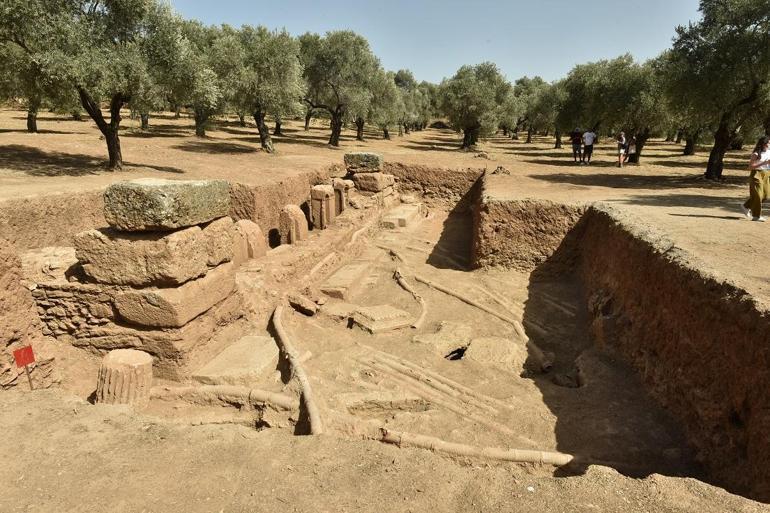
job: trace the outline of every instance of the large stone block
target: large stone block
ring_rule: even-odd
[[[320,288],[321,292],[327,295],[338,299],[347,300],[354,296],[363,283],[364,279],[370,271],[371,267],[370,263],[357,263],[346,265],[340,268],[323,283]]]
[[[380,192],[395,184],[395,177],[392,175],[388,175],[380,173],[368,173],[366,174],[358,174],[354,175],[353,180],[357,188],[362,191],[373,192]]]
[[[266,255],[267,251],[267,241],[259,225],[249,220],[239,220],[235,225],[235,233],[233,243],[234,256],[233,260],[237,266],[249,259],[259,258]]]
[[[279,217],[279,231],[281,244],[292,244],[307,239],[309,234],[308,224],[305,215],[298,205],[286,205],[282,210]]]
[[[270,372],[277,369],[279,358],[279,350],[277,344],[272,338],[264,336],[245,336],[225,349],[201,368],[192,374],[192,379],[200,383],[212,385],[228,385],[253,386],[260,382]]]
[[[205,223],[221,217],[227,216],[230,208],[229,183],[223,180],[177,181],[161,179],[146,178],[115,183],[108,187],[104,194],[105,218],[111,227],[124,231],[166,231]]]
[[[207,273],[204,277],[190,281],[178,287],[172,288],[155,288],[120,292],[115,295],[113,302],[121,318],[134,324],[151,327],[181,327],[231,294],[235,285],[235,267],[231,262],[221,265]]]
[[[382,171],[383,167],[383,157],[379,154],[364,152],[353,152],[344,155],[344,162],[347,170],[353,173],[373,173]]]
[[[76,235],[74,241],[77,258],[86,274],[95,281],[106,284],[139,286],[172,286],[181,284],[205,274],[209,268],[231,260],[233,256],[234,223],[227,216],[210,223],[202,228],[196,226],[172,232],[127,233],[109,229],[87,231]]]
[[[333,223],[336,216],[335,199],[334,200],[335,192],[333,186],[329,185],[316,185],[311,190],[311,218],[315,229],[327,229]]]

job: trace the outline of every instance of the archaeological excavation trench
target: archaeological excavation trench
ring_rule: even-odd
[[[27,248],[0,261],[18,277],[16,310],[35,315],[24,328],[13,331],[10,346],[33,340],[50,353],[32,373],[37,379],[107,403],[130,403],[143,414],[189,424],[241,424],[299,435],[346,437],[432,450],[460,460],[530,464],[534,471],[566,476],[582,472],[589,465],[606,465],[634,478],[658,474],[700,478],[753,498],[770,500],[770,475],[762,464],[768,452],[768,313],[735,286],[712,276],[672,242],[621,211],[601,205],[567,205],[517,196],[504,169],[459,171],[388,163],[371,154],[348,154],[343,172],[302,177],[280,191],[216,181],[198,182],[137,181],[110,186],[103,198],[105,216],[50,248]],[[23,383],[6,368],[1,375],[8,386]]]

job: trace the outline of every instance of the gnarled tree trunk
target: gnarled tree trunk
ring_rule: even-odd
[[[691,131],[687,131],[685,135],[685,145],[683,155],[688,156],[694,155],[696,150],[697,145],[700,137],[701,130],[693,130]]]
[[[356,139],[360,141],[364,141],[364,128],[365,122],[363,118],[359,116],[360,117],[357,117],[355,121],[357,130],[356,131]]]
[[[306,112],[305,117],[304,130],[309,132],[310,122],[313,117],[314,113],[314,109],[308,109]]]
[[[203,109],[195,109],[195,114],[194,118],[195,122],[195,135],[198,137],[205,137],[206,133],[206,128],[208,120],[208,113]]]
[[[558,128],[555,132],[555,144],[554,149],[560,149],[563,147],[562,138],[562,134],[561,132]]]
[[[239,126],[244,127],[246,127],[245,114],[243,113],[237,113],[237,115],[239,119]]]
[[[532,143],[532,128],[528,128],[527,131],[527,135],[526,144],[528,144]]]
[[[141,123],[141,129],[143,130],[147,130],[149,126],[149,113],[143,112],[145,113],[140,113]]]
[[[281,119],[276,119],[275,121],[275,125],[273,133],[273,135],[277,136],[281,136],[283,135],[282,130],[282,123]]]
[[[676,144],[680,144],[684,135],[685,130],[681,129],[679,129],[676,134],[675,141]]]
[[[31,133],[38,133],[37,119],[39,104],[34,104],[31,100],[28,107],[26,124],[27,126],[27,131]]]
[[[390,140],[391,138],[389,132],[389,130],[387,126],[386,126],[382,128],[383,132],[383,138],[387,140]]]
[[[466,128],[462,131],[464,132],[462,147],[464,149],[469,148],[477,144],[479,136],[480,126],[474,126],[472,127]]]
[[[723,115],[717,130],[714,135],[714,144],[710,153],[708,164],[704,177],[713,180],[722,178],[724,156],[728,149],[732,140],[732,132],[729,126],[729,120],[726,115]]]
[[[83,107],[96,124],[105,139],[107,145],[109,158],[108,168],[112,170],[121,169],[123,164],[122,154],[119,137],[119,128],[121,120],[120,111],[122,107],[129,99],[122,94],[117,94],[112,97],[110,104],[110,119],[109,124],[104,118],[97,102],[82,88],[78,88],[78,93]]]
[[[339,146],[340,138],[343,125],[343,114],[345,113],[338,108],[334,110],[330,110],[331,118],[331,133],[330,138],[328,144],[335,147]]]
[[[640,160],[643,150],[650,136],[650,128],[646,128],[635,135],[636,143],[635,148],[636,152],[629,156],[628,162],[638,164]]]
[[[260,138],[260,141],[262,149],[269,153],[273,153],[275,151],[265,119],[265,112],[258,108],[253,115],[256,123]]]

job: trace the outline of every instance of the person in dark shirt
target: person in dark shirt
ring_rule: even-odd
[[[582,132],[577,128],[571,133],[570,137],[572,146],[574,163],[579,165],[582,161]]]

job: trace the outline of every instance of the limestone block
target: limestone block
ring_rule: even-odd
[[[135,406],[145,406],[149,401],[153,375],[152,370],[153,357],[147,353],[131,349],[118,349],[109,352],[103,359],[99,371],[96,395],[96,402],[110,404],[127,404]]]
[[[512,340],[496,337],[487,337],[481,338],[473,339],[463,355],[465,359],[472,360],[480,363],[493,364],[513,369],[518,371],[522,369],[528,357],[528,351],[525,345],[517,343]]]
[[[380,192],[395,184],[395,177],[392,175],[388,175],[380,173],[368,173],[366,174],[358,174],[354,175],[353,180],[356,186],[360,191],[375,192]]]
[[[373,173],[382,171],[383,165],[383,157],[379,154],[364,152],[353,152],[344,155],[344,161],[346,169],[353,173]]]
[[[308,239],[309,231],[306,217],[298,205],[286,205],[282,210],[279,217],[279,231],[281,240],[281,244],[292,244]]]
[[[219,385],[253,386],[278,367],[279,351],[277,344],[272,338],[265,336],[246,336],[229,346],[201,368],[192,374],[192,379],[202,384]]]
[[[111,229],[91,230],[77,234],[74,238],[75,254],[87,276],[100,283],[141,287],[150,286],[169,286],[178,285],[205,274],[207,269],[233,259],[234,224],[228,216],[210,223],[202,228],[196,226],[172,232],[156,232],[134,233],[121,232]]]
[[[343,266],[327,279],[320,287],[321,292],[331,297],[346,300],[353,296],[360,286],[368,273],[370,268],[370,263],[357,263]]]
[[[371,307],[360,307],[353,316],[353,320],[355,324],[370,333],[375,334],[390,331],[411,326],[411,319],[408,313],[404,311],[388,305],[380,305]]]
[[[356,305],[344,302],[331,302],[321,306],[321,313],[326,316],[336,321],[345,321],[351,317],[356,312],[359,307]]]
[[[310,299],[305,296],[297,294],[290,294],[287,299],[291,307],[299,312],[309,316],[313,316],[317,313],[319,308],[317,304]]]
[[[333,181],[335,210],[335,215],[337,216],[343,213],[347,209],[348,203],[348,187],[344,180],[336,178]]]
[[[333,223],[336,216],[334,201],[335,194],[334,189],[331,185],[316,185],[311,190],[311,219],[315,229],[326,229]]]
[[[422,204],[404,204],[388,212],[382,219],[382,226],[387,229],[393,229],[410,226],[421,218],[422,214]]]
[[[235,285],[235,266],[231,263],[225,263],[213,269],[204,276],[174,288],[150,288],[116,293],[113,302],[120,316],[129,322],[143,326],[158,327],[180,327],[226,298],[232,293]]]
[[[258,258],[266,255],[267,251],[267,241],[259,225],[249,220],[239,220],[235,225],[235,232],[242,242],[242,247],[245,252],[244,256],[251,259]]]
[[[197,225],[228,215],[230,204],[229,183],[223,180],[176,181],[163,179],[145,178],[129,181],[117,182],[108,187],[104,193],[105,217],[110,226],[123,231],[165,231]]]
[[[416,335],[413,339],[413,343],[424,344],[432,347],[443,356],[457,349],[464,348],[469,345],[473,331],[471,327],[465,324],[449,321],[442,321],[439,326],[437,332],[430,334],[424,334]]]

